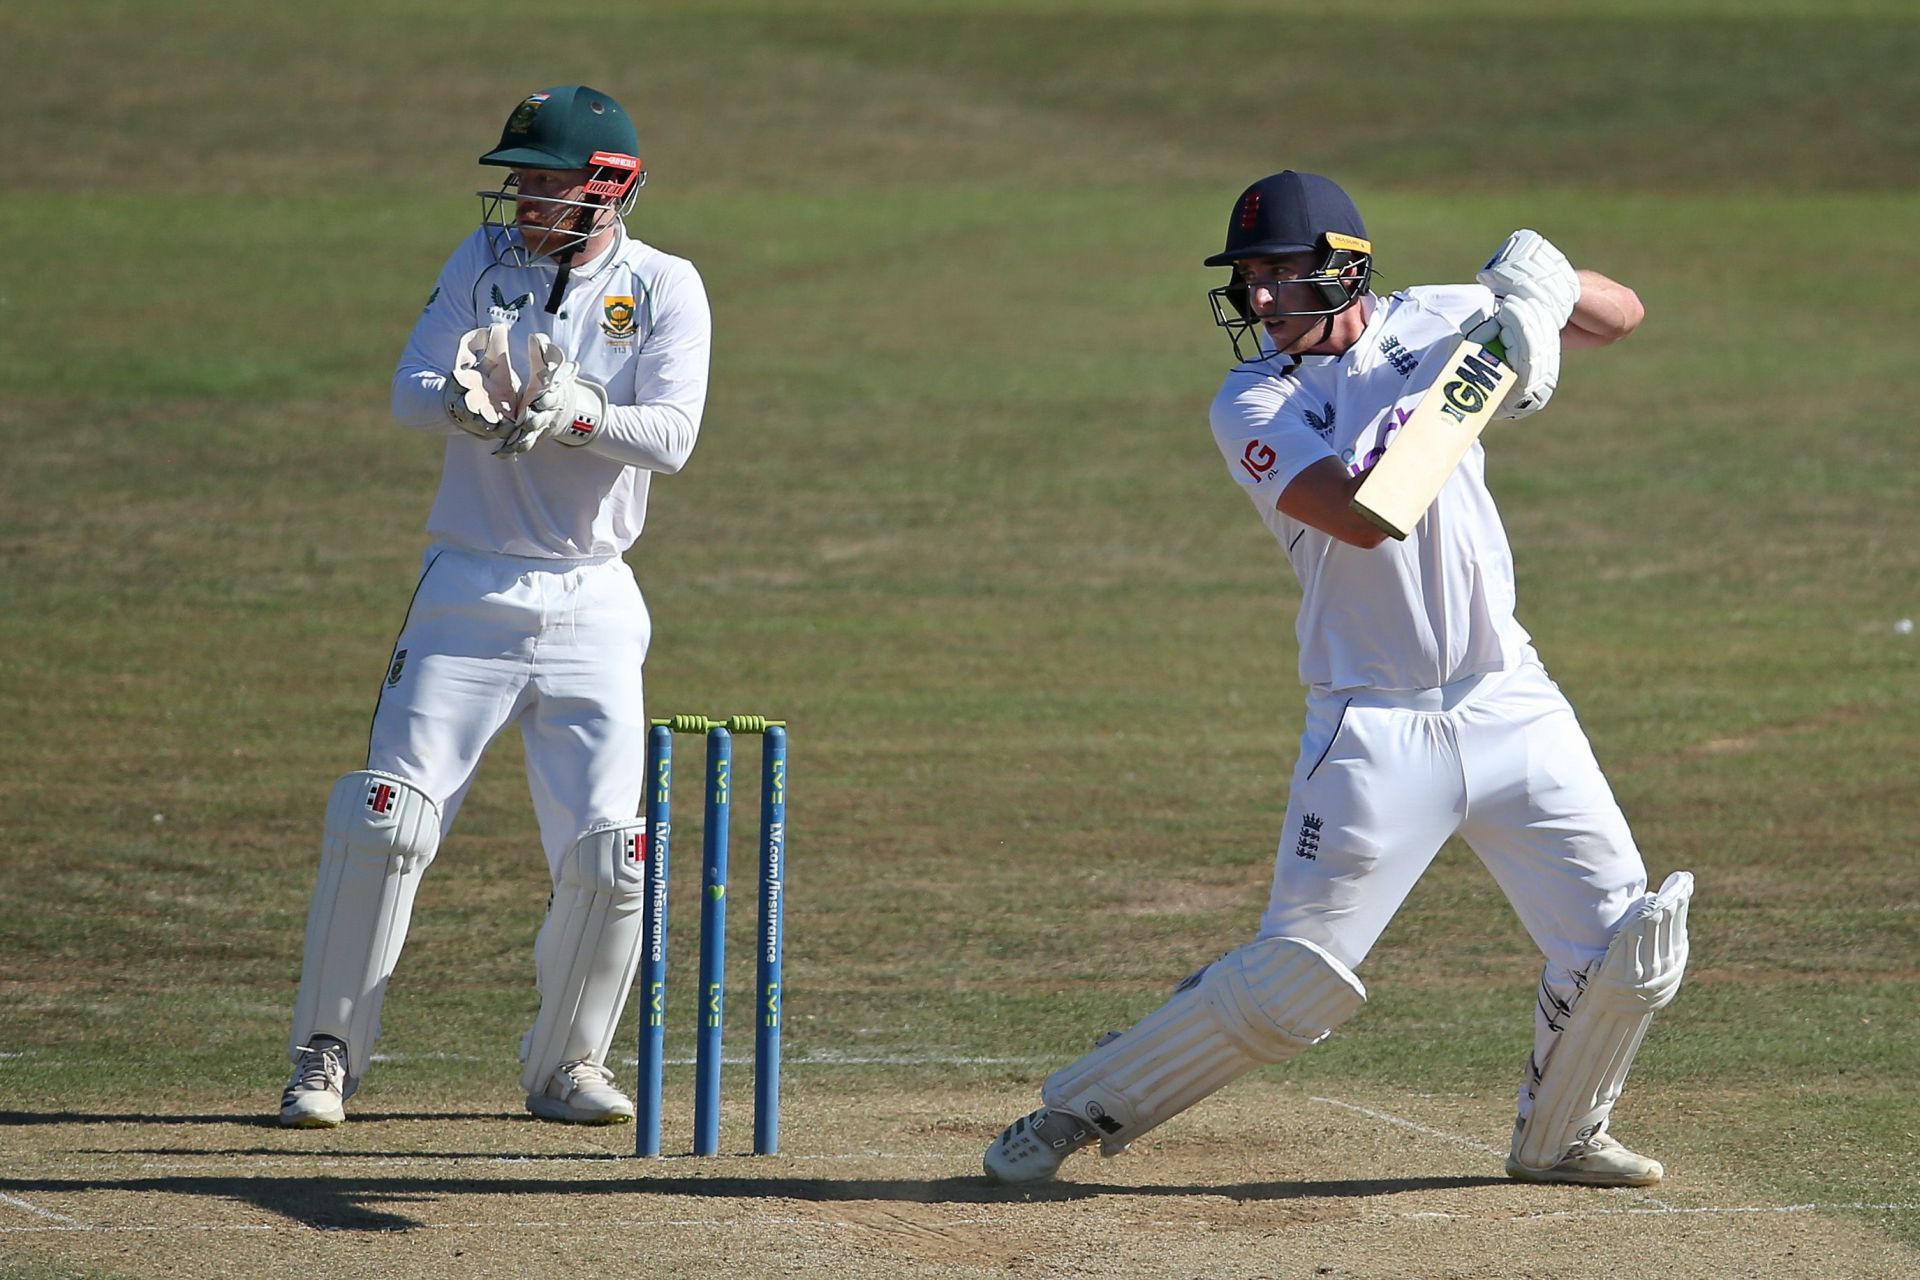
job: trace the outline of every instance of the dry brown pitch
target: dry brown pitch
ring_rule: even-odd
[[[139,1276],[437,1276],[606,1275],[770,1277],[1050,1276],[1495,1278],[1653,1274],[1692,1277],[1910,1277],[1920,1259],[1839,1206],[1790,1205],[1757,1198],[1720,1170],[1676,1166],[1666,1185],[1646,1192],[1527,1187],[1505,1180],[1496,1148],[1505,1102],[1419,1096],[1329,1098],[1279,1082],[1239,1086],[1112,1160],[1078,1157],[1064,1182],[1029,1192],[991,1187],[977,1175],[977,1158],[999,1118],[1022,1107],[1026,1094],[999,1085],[949,1097],[929,1116],[924,1098],[846,1091],[796,1100],[780,1157],[630,1159],[631,1129],[581,1130],[538,1125],[513,1112],[362,1112],[337,1132],[283,1132],[255,1114],[14,1116],[0,1194],[0,1269],[33,1261]],[[744,1129],[728,1128],[727,1146],[745,1147]]]

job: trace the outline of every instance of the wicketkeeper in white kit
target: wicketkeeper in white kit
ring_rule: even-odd
[[[305,1128],[339,1125],[379,1038],[381,1004],[404,941],[418,884],[451,825],[486,747],[509,724],[518,725],[553,893],[534,951],[540,1010],[521,1047],[527,1110],[544,1119],[588,1124],[629,1122],[634,1111],[604,1063],[639,960],[644,844],[641,804],[647,731],[641,675],[652,623],[624,554],[643,531],[651,475],[679,471],[695,445],[710,371],[710,310],[694,266],[629,236],[622,222],[646,178],[633,121],[610,95],[578,84],[535,93],[516,106],[483,164],[511,171],[499,190],[481,193],[484,223],[453,251],[407,343],[392,384],[392,411],[400,427],[446,438],[441,484],[427,524],[431,542],[375,707],[365,769],[342,776],[331,793],[290,1044],[295,1070],[281,1102],[281,1124]]]
[[[1224,251],[1205,260],[1234,274],[1209,296],[1240,357],[1211,404],[1212,429],[1226,465],[1286,554],[1302,586],[1296,637],[1308,706],[1267,908],[1255,937],[1186,979],[1162,1007],[1045,1080],[1040,1108],[1012,1123],[985,1152],[985,1172],[1006,1183],[1050,1179],[1071,1153],[1096,1141],[1110,1155],[1257,1066],[1294,1058],[1359,1011],[1367,993],[1354,973],[1449,835],[1459,834],[1477,854],[1543,954],[1532,1052],[1521,1085],[1506,1172],[1522,1181],[1649,1186],[1665,1176],[1661,1163],[1629,1150],[1609,1133],[1609,1116],[1653,1013],[1672,999],[1685,971],[1691,875],[1677,871],[1650,895],[1644,862],[1572,709],[1516,622],[1513,555],[1485,482],[1485,452],[1476,442],[1412,533],[1396,542],[1350,507],[1355,492],[1463,333],[1499,339],[1519,380],[1498,416],[1521,419],[1547,406],[1557,384],[1561,347],[1602,347],[1632,333],[1643,315],[1633,291],[1595,272],[1574,269],[1560,251],[1533,231],[1514,232],[1471,285],[1410,288],[1383,298],[1370,292],[1373,251],[1357,208],[1334,182],[1291,170],[1255,182],[1233,204]]]

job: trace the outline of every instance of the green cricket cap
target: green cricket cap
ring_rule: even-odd
[[[582,169],[596,165],[595,155],[606,153],[639,158],[638,136],[630,117],[612,96],[582,84],[550,88],[530,95],[514,109],[503,129],[498,146],[480,157],[480,164],[517,168]]]

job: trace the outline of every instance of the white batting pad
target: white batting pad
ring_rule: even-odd
[[[562,1064],[582,1059],[604,1063],[636,972],[642,941],[646,844],[644,819],[597,824],[586,831],[564,857],[548,914],[536,941],[537,982],[542,1002],[534,1025],[522,1043],[523,1085],[529,1093],[538,1092]]]
[[[1671,1002],[1681,985],[1688,956],[1687,913],[1695,882],[1689,872],[1674,872],[1656,894],[1645,897],[1630,910],[1575,1002],[1541,1072],[1530,1115],[1513,1145],[1514,1160],[1532,1170],[1543,1171],[1556,1166],[1575,1142],[1585,1139],[1604,1124],[1619,1097],[1633,1060],[1655,1012]]]
[[[362,1077],[380,1032],[379,1013],[405,938],[418,885],[438,846],[441,821],[439,808],[426,794],[397,776],[373,770],[346,773],[334,786],[328,804],[320,870],[307,921],[302,978],[294,1014],[289,1053],[294,1060],[313,1035],[331,1035],[347,1042],[349,1080]]]
[[[1360,1009],[1365,1000],[1365,988],[1343,964],[1317,946],[1301,939],[1283,937],[1258,940],[1233,950],[1183,984],[1161,1008],[1046,1080],[1042,1092],[1046,1105],[1083,1115],[1103,1137],[1103,1150],[1111,1153],[1261,1064],[1285,1062],[1321,1039]]]

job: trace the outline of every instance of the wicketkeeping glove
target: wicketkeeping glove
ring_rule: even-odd
[[[529,337],[529,379],[515,419],[516,426],[494,453],[511,458],[523,454],[550,435],[563,445],[579,447],[589,443],[605,420],[608,401],[604,387],[578,376],[578,363],[568,360],[561,348],[544,334],[535,333]]]
[[[521,388],[507,352],[509,327],[501,323],[468,331],[457,345],[453,369],[447,380],[443,404],[450,419],[463,430],[485,439],[503,439],[513,427]]]
[[[1549,241],[1534,231],[1523,229],[1514,232],[1476,276],[1479,282],[1494,293],[1497,300],[1518,299],[1542,305],[1555,330],[1565,327],[1582,292],[1578,277],[1563,253]]]
[[[1498,339],[1504,350],[1506,363],[1516,372],[1517,382],[1493,417],[1506,420],[1524,418],[1546,406],[1557,387],[1561,351],[1560,330],[1543,304],[1511,295],[1502,301],[1492,317],[1462,326],[1467,336],[1478,343]]]

